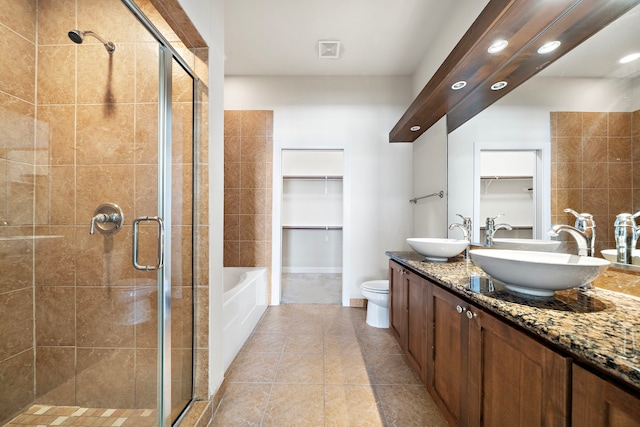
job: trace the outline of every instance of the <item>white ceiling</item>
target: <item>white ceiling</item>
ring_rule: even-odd
[[[296,75],[300,76],[319,75],[345,76],[364,75],[411,75],[429,47],[429,42],[446,22],[446,18],[457,1],[445,0],[325,0],[321,1],[299,0],[225,0],[225,75]],[[341,40],[341,53],[339,59],[319,59],[318,54],[318,40]]]
[[[289,75],[304,76],[321,75],[342,76],[375,75],[411,75],[427,51],[431,41],[446,23],[457,2],[453,0],[226,0],[225,5],[225,75]],[[540,75],[550,76],[611,77],[631,77],[640,75],[640,60],[621,68],[616,62],[620,57],[631,52],[640,52],[640,5],[544,70]],[[318,59],[318,40],[341,40],[340,59]]]
[[[636,52],[640,52],[640,6],[637,6],[578,46],[544,70],[538,75],[543,76],[577,77],[635,78],[640,75],[640,59],[625,65],[619,65],[618,60],[624,56]]]

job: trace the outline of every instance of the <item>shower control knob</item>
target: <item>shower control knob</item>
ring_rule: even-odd
[[[93,235],[96,229],[103,234],[108,234],[108,235],[117,233],[122,227],[124,223],[124,215],[121,208],[117,205],[113,203],[106,203],[97,207],[91,220],[90,230],[89,234]]]

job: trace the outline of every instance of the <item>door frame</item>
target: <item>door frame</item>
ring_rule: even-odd
[[[348,202],[351,198],[350,189],[350,163],[348,159],[348,151],[347,147],[327,146],[278,146],[274,146],[273,166],[273,181],[272,186],[273,190],[272,203],[272,272],[271,282],[270,305],[280,305],[281,296],[282,260],[282,207],[283,187],[282,152],[288,150],[331,151],[343,151],[343,212],[342,235],[342,282],[341,297],[343,306],[350,306],[349,282],[350,276],[350,255],[348,249],[350,245],[350,207]]]
[[[479,231],[482,224],[480,216],[480,194],[481,190],[480,157],[481,151],[530,151],[535,153],[536,159],[535,176],[533,180],[535,207],[533,227],[533,238],[541,239],[550,238],[542,231],[550,229],[550,156],[548,144],[543,142],[529,142],[524,145],[517,142],[496,142],[476,141],[474,145],[473,166],[473,215],[472,220],[475,225],[473,232],[472,241],[477,242],[484,241],[480,238]]]

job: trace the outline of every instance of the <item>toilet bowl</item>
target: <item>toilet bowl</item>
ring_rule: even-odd
[[[389,328],[389,280],[373,280],[361,283],[361,293],[368,301],[367,307],[366,322],[368,325],[379,328]]]

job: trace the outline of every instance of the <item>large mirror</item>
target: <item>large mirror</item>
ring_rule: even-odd
[[[593,214],[597,225],[596,255],[600,257],[601,249],[615,248],[613,223],[618,213],[640,211],[640,59],[626,64],[617,62],[623,56],[640,51],[640,6],[633,9],[450,134],[448,138],[448,223],[459,222],[458,214],[473,218],[474,242],[483,242],[486,216],[504,215],[495,222],[507,223],[519,221],[512,205],[516,198],[527,200],[522,193],[531,188],[531,224],[515,224],[515,229],[531,228],[526,237],[548,239],[547,232],[552,224],[562,223],[573,225],[575,218],[562,210],[568,208]],[[482,156],[487,152],[503,153],[511,151],[534,152],[537,162],[532,174],[529,166],[519,166],[516,160],[501,160],[517,170],[501,176],[480,171],[486,170]],[[491,186],[503,179],[512,181],[511,190],[505,190],[493,199],[490,206],[483,201],[487,184],[492,177]],[[530,185],[514,181],[533,175]],[[516,236],[500,229],[495,235]],[[511,202],[501,206],[499,199]]]

